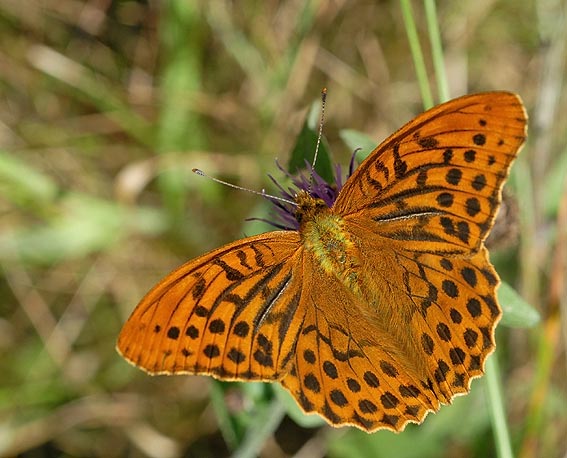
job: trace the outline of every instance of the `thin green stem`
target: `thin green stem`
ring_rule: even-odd
[[[266,405],[262,412],[256,417],[254,423],[247,428],[246,435],[240,446],[232,456],[232,458],[253,458],[258,456],[260,451],[268,439],[274,432],[281,422],[286,412],[285,406],[279,399],[275,398],[270,404]]]
[[[496,442],[497,454],[499,458],[513,458],[513,454],[511,446],[510,437],[505,416],[504,402],[500,385],[500,372],[497,360],[496,355],[493,355],[487,359],[486,364],[485,385],[489,401],[489,405],[493,428]]]
[[[450,99],[448,82],[444,62],[443,53],[440,30],[437,18],[437,13],[435,0],[424,0],[425,11],[431,49],[436,81],[437,85],[440,102],[444,102]]]
[[[433,106],[433,100],[431,90],[429,83],[423,54],[418,35],[411,5],[409,0],[400,0],[404,23],[406,30],[414,64],[416,70],[416,74],[425,110]]]
[[[217,419],[218,425],[224,440],[230,449],[238,447],[239,442],[239,438],[238,434],[227,407],[225,399],[225,395],[222,382],[213,379],[211,386],[210,393],[211,403]]]

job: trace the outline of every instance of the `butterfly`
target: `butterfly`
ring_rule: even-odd
[[[427,414],[470,390],[471,380],[482,375],[486,358],[495,348],[494,330],[502,314],[495,293],[500,281],[484,245],[500,203],[501,191],[510,167],[526,138],[527,117],[519,96],[505,92],[490,92],[460,97],[433,108],[416,117],[380,144],[349,177],[331,207],[305,190],[295,195],[297,230],[273,231],[236,241],[187,262],[162,279],[139,303],[121,331],[116,348],[126,360],[151,374],[201,374],[224,380],[280,382],[306,413],[317,413],[333,426],[352,425],[369,432],[384,428],[400,432],[409,422],[420,423]]]

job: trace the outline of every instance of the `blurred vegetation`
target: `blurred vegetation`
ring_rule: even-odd
[[[287,161],[310,107],[325,85],[329,91],[325,132],[334,160],[346,165],[362,131],[377,143],[423,109],[399,1],[171,1],[167,2],[50,0],[34,1],[0,0],[0,399],[0,456],[45,457],[222,457],[259,448],[263,457],[484,457],[496,455],[483,381],[474,381],[471,393],[399,435],[384,432],[368,435],[353,429],[333,429],[296,411],[279,388],[267,384],[214,384],[206,377],[150,377],[126,364],[113,349],[120,328],[139,299],[159,278],[186,259],[265,227],[244,219],[266,215],[264,199],[226,188],[191,174],[192,167],[252,189],[270,188],[267,173],[278,174],[274,160]],[[567,253],[567,94],[564,89],[567,35],[566,6],[564,1],[469,0],[461,2],[440,2],[438,14],[451,96],[497,88],[517,92],[524,98],[530,117],[529,141],[513,170],[508,190],[517,200],[519,237],[491,255],[502,277],[541,313],[542,323],[530,329],[498,328],[501,383],[514,452],[519,457],[564,457],[567,422],[566,357]],[[412,1],[426,61],[431,62],[422,2]]]

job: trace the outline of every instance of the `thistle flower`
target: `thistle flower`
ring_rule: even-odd
[[[310,163],[306,161],[306,170],[302,171],[295,175],[287,171],[276,161],[277,168],[292,181],[292,186],[286,190],[272,175],[268,175],[270,179],[280,191],[281,197],[289,201],[295,201],[295,197],[299,191],[305,191],[314,197],[322,199],[330,208],[333,205],[346,180],[351,176],[354,170],[354,162],[357,151],[354,151],[349,166],[348,173],[343,182],[343,176],[341,164],[335,164],[334,183],[329,183],[317,173]],[[295,217],[296,206],[291,203],[270,199],[270,202],[277,208],[271,215],[272,219],[257,219],[283,230],[299,230],[299,225]]]

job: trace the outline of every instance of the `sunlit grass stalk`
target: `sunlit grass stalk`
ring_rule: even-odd
[[[503,406],[504,404],[500,382],[500,372],[497,359],[497,354],[492,354],[486,361],[485,366],[486,372],[484,380],[487,395],[489,402],[489,411],[491,415],[491,419],[495,436],[495,442],[497,453],[499,458],[513,458],[513,454],[508,429],[505,412]]]
[[[107,118],[113,121],[127,134],[141,144],[148,147],[152,147],[154,143],[153,131],[150,123],[132,109],[124,100],[124,94],[119,91],[102,75],[97,73],[91,69],[78,63],[49,47],[42,45],[35,45],[28,53],[28,61],[36,69],[61,84],[60,90],[70,98],[92,105]]]
[[[433,99],[429,82],[423,54],[417,31],[410,0],[400,0],[400,3],[407,35],[416,72],[418,82],[425,110],[433,106]]]
[[[500,373],[494,357],[487,359],[485,382],[487,386],[487,394],[490,407],[493,428],[496,439],[497,451],[499,458],[508,458],[512,456],[512,451],[505,413],[504,403],[499,387]],[[419,43],[413,43],[413,40],[418,40],[413,13],[408,0],[400,0],[404,14],[404,19],[416,69],[417,77],[423,94],[427,95],[422,99],[426,108],[432,107],[433,103],[429,89],[424,92],[423,88],[427,79],[427,71]],[[424,0],[430,40],[434,49],[434,59],[437,63],[435,67],[436,72],[443,66],[443,54],[439,29],[435,14],[435,7],[434,0]],[[440,74],[436,73],[436,78],[439,93],[443,101],[449,98],[447,77],[442,69]]]
[[[539,276],[538,264],[533,261],[538,249],[536,245],[537,235],[537,207],[534,197],[537,192],[530,170],[530,165],[528,159],[525,155],[520,155],[514,166],[513,172],[516,192],[518,196],[518,201],[522,203],[521,210],[519,215],[520,229],[520,235],[522,242],[519,253],[519,259],[521,268],[519,272],[519,281],[522,296],[527,298],[529,302],[535,303],[540,295],[538,288],[539,282],[534,280]]]
[[[535,364],[535,376],[531,384],[531,392],[527,410],[523,440],[518,456],[523,457],[533,456],[534,450],[537,450],[536,446],[544,433],[546,427],[549,426],[545,423],[546,409],[550,407],[546,400],[550,394],[553,369],[558,351],[561,332],[561,325],[558,315],[547,319],[543,325],[544,332],[542,332],[537,340],[537,356]]]
[[[442,102],[448,101],[450,97],[449,88],[444,62],[441,38],[437,16],[437,12],[435,0],[424,0],[425,11],[429,38],[431,47],[434,70],[438,92],[439,101]]]

